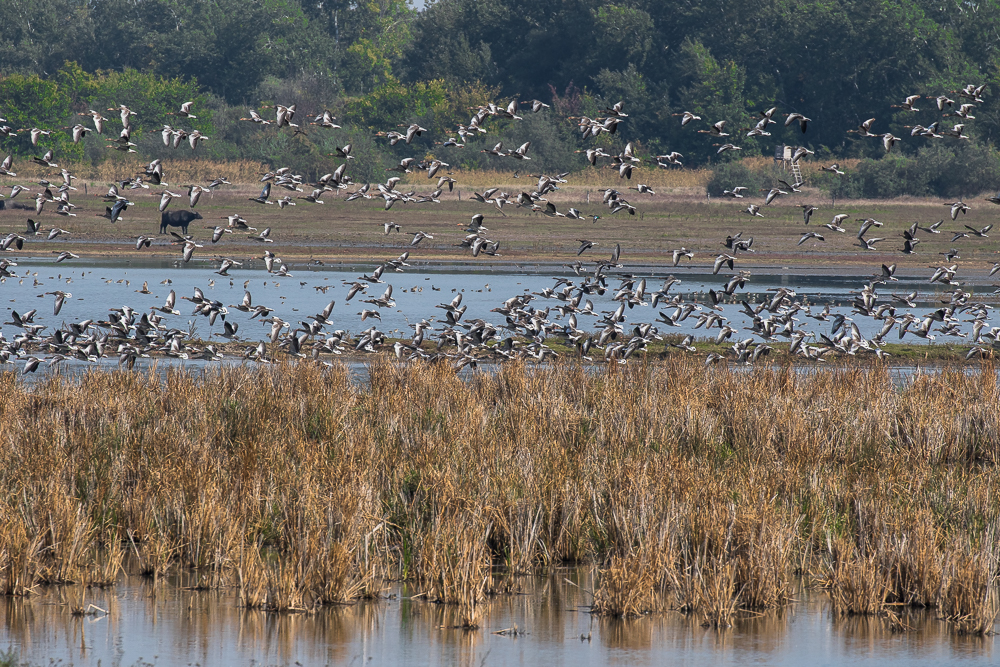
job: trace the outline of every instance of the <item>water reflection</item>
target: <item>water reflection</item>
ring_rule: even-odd
[[[200,591],[185,589],[192,577],[173,577],[156,583],[133,577],[123,578],[116,588],[104,591],[77,587],[41,588],[29,599],[5,598],[0,607],[0,646],[8,645],[34,665],[59,659],[65,664],[137,664],[141,659],[159,665],[281,664],[504,665],[517,663],[562,665],[761,664],[775,665],[826,664],[992,664],[994,639],[957,636],[931,612],[917,610],[902,614],[910,632],[895,632],[884,619],[831,616],[824,594],[806,589],[796,591],[795,603],[773,613],[743,615],[731,629],[720,631],[703,627],[695,620],[672,611],[629,620],[592,617],[587,611],[592,574],[588,569],[558,569],[545,576],[518,578],[519,593],[494,598],[483,616],[481,630],[460,630],[457,608],[427,603],[406,585],[394,584],[387,591],[390,599],[326,608],[315,613],[271,614],[237,608],[234,590]],[[72,606],[94,605],[108,612],[89,616],[72,616]],[[492,634],[515,626],[524,634],[515,635]]]

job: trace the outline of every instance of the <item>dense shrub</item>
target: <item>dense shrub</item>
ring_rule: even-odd
[[[945,198],[956,198],[997,190],[1000,185],[1000,156],[993,147],[964,143],[944,142],[939,140],[919,149],[915,156],[888,155],[878,160],[863,160],[843,177],[830,174],[817,175],[813,183],[834,196],[846,198],[887,198],[903,196],[933,196]]]
[[[710,196],[723,196],[723,192],[737,186],[747,187],[751,194],[755,194],[762,188],[770,187],[777,178],[782,178],[780,170],[775,167],[751,165],[743,161],[734,161],[716,165],[712,171],[712,176],[706,186],[707,191]]]
[[[918,151],[917,158],[926,175],[929,193],[942,197],[953,198],[977,194],[987,191],[995,191],[1000,185],[1000,156],[992,146],[962,142],[957,145],[936,142]]]

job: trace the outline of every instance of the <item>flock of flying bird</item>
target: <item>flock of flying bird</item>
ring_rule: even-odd
[[[580,259],[566,266],[573,274],[540,291],[512,296],[493,310],[503,323],[465,317],[462,294],[438,306],[444,314],[409,324],[413,335],[392,342],[396,357],[449,362],[459,369],[486,360],[559,356],[545,341],[556,338],[590,361],[599,350],[607,360],[621,363],[642,352],[690,317],[718,343],[730,341],[732,356],[708,353],[705,364],[730,360],[750,365],[771,352],[774,341],[788,341],[788,354],[819,361],[831,353],[888,356],[883,347],[892,331],[932,341],[937,335],[969,340],[968,358],[989,355],[1000,343],[1000,327],[989,326],[989,307],[961,288],[954,263],[937,266],[929,281],[950,287],[942,306],[925,315],[915,315],[918,293],[880,295],[881,286],[897,281],[894,264],[884,265],[854,296],[850,314],[832,313],[829,304],[818,313],[783,286],[755,305],[737,294],[751,278],[750,271],[735,269],[740,256],[755,252],[753,236],[728,235],[712,265],[713,276],[725,268],[736,272],[701,302],[670,290],[682,281],[670,276],[654,291],[645,278],[622,271],[620,243],[607,258],[585,266]],[[173,289],[163,304],[145,311],[127,306],[111,309],[106,319],[79,321],[52,328],[35,322],[36,310],[10,316],[19,333],[9,340],[0,335],[0,363],[25,358],[22,374],[70,358],[94,361],[113,355],[130,369],[138,359],[157,354],[183,359],[221,360],[224,354],[216,345],[191,341],[187,332],[170,325],[167,317],[181,315]],[[248,289],[240,303],[226,305],[196,288],[192,296],[180,296],[213,325],[221,317],[224,340],[241,341],[235,310],[270,327],[259,341],[243,341],[242,358],[267,363],[279,353],[322,361],[325,354],[386,349],[391,340],[374,325],[354,335],[334,327],[335,300],[296,325],[273,314],[276,309],[255,303]],[[263,175],[260,195],[248,199],[258,205],[295,206],[297,200],[320,205],[327,194],[344,191],[343,201],[382,199],[386,212],[396,203],[439,203],[446,187],[452,192],[456,183],[442,160],[407,157],[387,171],[400,173],[375,186],[354,184],[347,172],[352,147],[348,143],[331,156],[344,162],[312,184],[286,166]],[[155,159],[140,174],[112,185],[104,198],[107,205],[102,217],[116,223],[133,203],[128,196],[160,187],[158,208],[162,215],[174,199],[184,198],[195,209],[202,194],[229,183],[224,177],[186,186],[187,195],[169,190],[162,159]],[[508,193],[494,187],[471,197],[505,217],[504,206],[523,208],[549,217],[597,221],[602,217],[570,207],[563,211],[545,197],[567,182],[566,174],[539,175],[533,192]],[[392,285],[385,282],[385,271],[404,272],[410,250],[347,283],[345,303],[364,295],[360,319],[381,321],[380,309],[396,307]],[[520,104],[516,100],[503,107],[491,103],[476,108],[471,120],[439,145],[462,148],[470,138],[487,133],[487,119],[521,120],[520,109],[539,114],[549,106],[537,100]],[[37,217],[52,203],[55,215],[75,217],[73,174],[62,168],[56,183],[41,179],[33,208]],[[488,238],[484,213],[473,216],[459,246],[474,256],[500,257],[500,242]],[[603,117],[573,117],[584,139],[615,133],[628,117],[621,102],[606,109]],[[631,143],[612,155],[597,147],[580,151],[594,167],[601,159],[629,181],[641,160]],[[28,240],[42,235],[50,241],[69,232],[28,219],[26,230],[0,238],[0,251],[21,251]],[[236,213],[212,230],[211,245],[239,231],[260,244],[274,243],[270,227],[258,232]],[[958,105],[946,96],[934,97],[938,110],[966,121],[982,98],[984,86],[967,86],[957,94],[969,102]],[[246,121],[304,133],[295,106],[275,105],[273,121],[252,110]],[[606,187],[602,202],[611,213],[637,214],[626,190],[655,195],[650,186],[639,183],[623,191]],[[962,123],[946,129],[939,122],[912,126],[913,137],[967,139]],[[208,136],[163,124],[162,144],[175,149],[186,140],[193,151]],[[800,192],[801,183],[782,182],[766,191],[763,204],[749,203],[745,213],[757,218],[776,198]],[[109,149],[133,153],[131,109],[116,107],[123,128],[116,139],[106,139]],[[942,235],[943,220],[927,225],[915,223],[903,233],[903,254],[916,253],[919,232]],[[402,175],[418,171],[438,180],[433,192],[399,191]],[[500,141],[483,152],[502,160],[530,161],[531,142],[506,150]],[[376,134],[393,144],[408,144],[428,130],[415,124]],[[883,223],[868,217],[860,221],[856,245],[868,251],[887,239],[867,236]],[[171,233],[185,263],[206,244],[186,233]],[[79,124],[67,129],[76,143],[92,131],[102,135],[107,118],[90,109],[93,128]],[[272,250],[265,249],[261,258],[270,276],[292,277],[289,269]],[[881,139],[887,152],[901,139],[889,133],[871,133],[876,119],[868,119],[853,133]],[[777,109],[770,108],[746,132],[747,137],[769,136]],[[0,117],[0,138],[27,131],[36,147],[52,130],[13,130]],[[652,321],[625,325],[633,308],[663,308]],[[749,336],[740,336],[740,323],[726,317],[723,305],[738,303]],[[978,229],[967,225],[951,239],[987,238],[992,224]],[[672,337],[667,346],[695,353],[693,334]],[[812,120],[796,112],[786,114],[783,123],[805,132]],[[678,152],[653,157],[660,169],[683,166]],[[715,138],[729,137],[724,119],[697,131]],[[799,315],[830,326],[829,333],[809,332],[800,325]],[[221,256],[216,274],[225,277],[244,263]],[[15,262],[1,259],[0,281],[19,278]],[[326,110],[308,122],[330,130],[340,127]],[[849,215],[838,214],[822,228],[844,234]],[[31,161],[50,169],[60,168],[51,149]],[[854,318],[870,318],[879,332],[865,337]],[[56,289],[52,313],[57,316],[70,293]],[[0,176],[16,177],[11,155],[0,162]],[[949,204],[951,221],[971,209],[960,201]],[[672,266],[695,255],[685,247],[672,252]],[[826,241],[821,232],[804,231],[798,243]],[[748,188],[736,185],[724,194],[735,199],[749,198]],[[6,200],[31,192],[33,186],[14,184]],[[598,311],[592,299],[609,295],[613,308]],[[818,208],[802,204],[804,225],[809,225]],[[911,96],[899,107],[916,113],[920,96]],[[702,119],[692,112],[678,114],[682,127]],[[191,101],[172,115],[194,120]],[[140,235],[135,249],[149,248],[157,237]],[[801,146],[792,153],[793,164],[813,152]],[[417,230],[408,248],[434,236]],[[577,258],[597,245],[581,238]],[[386,235],[402,229],[393,222],[380,223]],[[66,250],[55,258],[56,263],[79,257]],[[717,153],[742,150],[733,143],[724,143]],[[386,284],[380,296],[368,295],[369,287]],[[963,314],[972,325],[971,333],[961,328]],[[823,170],[843,175],[836,163]],[[582,318],[594,318],[592,326],[582,327]],[[272,198],[274,189],[288,194]],[[144,282],[141,294],[152,294]],[[423,344],[435,339],[434,350]]]

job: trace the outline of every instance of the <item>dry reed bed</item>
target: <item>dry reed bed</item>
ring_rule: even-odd
[[[266,164],[250,160],[215,160],[203,158],[164,161],[164,167],[168,181],[175,190],[184,184],[193,183],[203,184],[220,176],[228,178],[232,183],[252,184],[259,183],[260,176],[270,171]],[[88,183],[100,186],[108,184],[143,173],[149,161],[131,155],[116,157],[96,163],[87,162],[69,163],[60,162],[60,168],[65,168],[79,179],[76,185]],[[37,165],[26,160],[19,160],[16,165],[19,181],[57,176],[60,170]]]
[[[881,615],[902,626],[898,612],[909,605],[932,608],[960,632],[989,633],[997,611],[997,466],[1000,455],[1000,406],[994,366],[921,375],[900,388],[885,369],[851,367],[801,374],[789,369],[731,372],[683,360],[593,370],[569,364],[535,368],[512,364],[462,380],[447,368],[374,361],[368,384],[358,384],[344,367],[324,370],[308,364],[142,374],[101,371],[25,385],[10,371],[0,377],[0,483],[8,491],[0,502],[0,590],[19,596],[44,583],[112,584],[127,553],[140,574],[156,577],[173,567],[193,568],[202,587],[237,586],[241,605],[289,612],[376,596],[387,579],[408,578],[430,600],[460,605],[462,624],[475,627],[490,597],[516,586],[516,575],[559,563],[592,562],[598,567],[594,612],[626,616],[675,609],[723,627],[742,611],[774,608],[790,600],[792,578],[799,574],[828,589],[837,613]]]
[[[634,172],[631,179],[626,181],[620,178],[616,169],[606,168],[588,168],[572,173],[565,177],[569,186],[596,188],[615,187],[625,191],[626,186],[642,183],[665,190],[695,188],[704,194],[704,188],[713,175],[710,169],[660,169],[655,167],[641,166]],[[453,176],[463,188],[485,189],[491,187],[501,187],[508,189],[531,191],[537,186],[537,171],[528,168],[520,172],[516,178],[513,171],[487,170],[466,171],[457,169],[452,170]],[[428,182],[421,172],[407,176],[407,182],[419,186]],[[549,173],[548,176],[555,177],[555,173]]]

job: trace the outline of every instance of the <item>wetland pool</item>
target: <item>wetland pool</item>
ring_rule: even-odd
[[[0,295],[5,301],[0,313],[5,319],[4,333],[9,340],[17,330],[11,323],[11,311],[38,310],[33,322],[46,327],[41,336],[75,321],[107,319],[109,309],[128,306],[141,313],[162,305],[171,289],[176,292],[179,315],[165,315],[165,326],[187,331],[208,342],[224,330],[219,319],[211,327],[206,317],[192,315],[193,306],[183,299],[201,288],[208,299],[219,301],[229,309],[228,320],[239,324],[238,339],[253,344],[264,338],[270,326],[232,308],[244,298],[244,284],[254,303],[274,308],[274,314],[295,326],[336,301],[327,331],[338,329],[356,333],[375,325],[391,338],[412,336],[410,325],[424,319],[434,322],[435,331],[443,330],[445,312],[440,306],[460,295],[466,310],[463,321],[481,318],[499,327],[502,336],[508,335],[503,314],[492,311],[513,295],[540,294],[562,277],[579,285],[584,281],[569,269],[552,266],[523,269],[506,265],[490,270],[428,265],[409,267],[403,274],[387,270],[382,277],[384,284],[370,284],[367,291],[346,303],[347,285],[375,267],[298,265],[290,267],[291,277],[280,278],[267,273],[259,260],[231,270],[231,277],[216,276],[211,261],[193,261],[186,265],[171,260],[75,260],[61,264],[27,257],[9,269],[17,275],[0,280]],[[753,274],[746,286],[721,305],[721,313],[738,333],[731,340],[751,335],[749,319],[739,301],[746,300],[752,305],[769,300],[778,287],[794,290],[796,299],[818,311],[830,304],[832,314],[851,316],[852,301],[870,275]],[[659,289],[668,274],[682,280],[670,288],[669,295],[705,304],[710,289],[719,290],[729,277],[662,267],[638,267],[621,271],[647,280],[647,295]],[[623,327],[627,335],[639,323],[655,322],[661,335],[676,334],[714,337],[719,329],[696,328],[698,311],[671,327],[657,320],[659,312],[673,316],[674,305],[642,306],[626,309]],[[879,286],[879,303],[889,303],[891,293],[920,293],[913,312],[919,316],[939,308],[946,286],[928,283],[926,278],[902,277],[897,282]],[[613,299],[620,282],[617,273],[611,273],[606,293],[585,296],[593,302],[594,315],[579,314],[579,329],[595,331],[600,313],[614,311],[620,304]],[[362,300],[381,296],[391,284],[396,306],[380,309],[381,320],[361,320],[360,310],[376,308]],[[811,319],[801,310],[796,327],[815,334],[831,335],[832,323]],[[548,319],[560,326],[565,321],[555,309],[562,300],[537,296],[529,305],[537,309],[551,308]],[[863,336],[872,337],[881,327],[883,322],[856,315],[854,319]],[[53,315],[53,296],[46,294],[58,290],[71,293],[58,315]],[[993,292],[984,284],[964,287],[981,295]],[[938,342],[966,343],[965,339],[939,336]],[[904,341],[921,344],[922,339],[909,335]],[[146,281],[150,294],[139,293]],[[886,340],[897,342],[895,331]]]
[[[165,667],[193,665],[550,665],[830,665],[995,665],[994,638],[958,636],[929,611],[902,616],[911,630],[894,633],[882,618],[833,617],[824,592],[805,588],[796,591],[795,602],[778,611],[739,619],[731,629],[708,629],[680,613],[670,612],[628,620],[597,617],[589,614],[591,571],[583,568],[557,568],[545,576],[518,577],[519,593],[492,598],[477,630],[457,630],[457,608],[425,602],[406,584],[389,585],[384,600],[321,609],[315,613],[277,614],[239,609],[234,590],[198,591],[184,589],[195,582],[190,575],[167,577],[154,586],[150,580],[124,576],[113,589],[81,591],[79,587],[43,588],[27,599],[4,598],[0,604],[0,646],[30,664],[126,666],[147,663]],[[82,602],[108,611],[90,616],[72,616],[67,605]],[[521,634],[493,634],[516,627]]]

